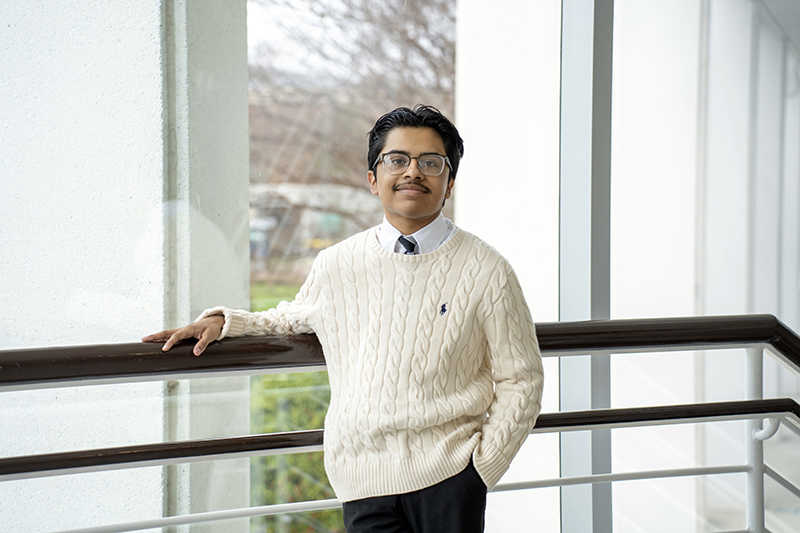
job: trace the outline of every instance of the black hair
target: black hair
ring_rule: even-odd
[[[387,135],[393,129],[398,127],[431,128],[440,136],[443,142],[447,156],[450,161],[452,168],[449,179],[455,179],[460,161],[464,151],[463,142],[455,125],[435,107],[418,104],[412,109],[401,107],[387,113],[378,119],[373,128],[368,134],[369,144],[367,157],[368,169],[374,171],[376,161],[385,145]]]

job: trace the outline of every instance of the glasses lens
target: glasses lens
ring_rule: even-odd
[[[443,172],[445,163],[444,157],[432,154],[423,156],[418,159],[420,169],[425,175],[432,176],[438,176]]]
[[[399,153],[385,154],[383,160],[385,170],[391,174],[399,174],[405,171],[411,161],[407,155]]]
[[[421,172],[428,176],[438,176],[443,172],[445,164],[445,157],[435,154],[428,154],[418,158],[418,165]],[[395,175],[403,173],[409,167],[411,158],[408,155],[400,153],[392,153],[383,155],[383,162],[385,170],[389,173]]]

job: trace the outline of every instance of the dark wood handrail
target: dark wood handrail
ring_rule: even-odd
[[[119,380],[158,379],[162,376],[186,376],[203,373],[242,372],[256,373],[260,371],[324,366],[324,356],[315,335],[297,335],[285,337],[250,337],[227,339],[212,344],[201,357],[192,356],[192,342],[183,342],[166,353],[161,351],[161,343],[132,343],[9,350],[0,350],[0,388],[19,388],[88,380]],[[773,315],[743,315],[732,316],[692,317],[548,323],[537,324],[537,335],[543,353],[649,350],[663,348],[701,349],[718,346],[759,344],[770,345],[800,372],[800,338]]]
[[[137,466],[143,463],[184,462],[188,460],[211,460],[218,456],[285,450],[290,454],[292,449],[323,445],[323,430],[304,431],[130,446],[5,458],[0,459],[0,478],[36,473],[55,475],[62,471],[70,473],[114,466]],[[622,426],[639,423],[673,423],[724,420],[757,416],[794,415],[800,421],[800,405],[791,399],[768,399],[636,408],[608,409],[540,414],[535,428],[559,431],[587,428]]]

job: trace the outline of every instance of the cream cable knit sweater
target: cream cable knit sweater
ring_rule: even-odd
[[[452,239],[432,253],[416,256],[388,253],[378,242],[373,228],[354,236],[320,253],[294,302],[283,302],[275,309],[257,313],[221,308],[207,309],[200,317],[224,313],[225,325],[219,338],[244,335],[316,333],[324,350],[331,388],[331,400],[325,423],[324,456],[329,479],[340,501],[408,492],[431,486],[462,471],[471,459],[488,488],[496,485],[532,428],[540,410],[543,382],[542,364],[533,323],[516,276],[504,258],[478,238],[459,229]]]

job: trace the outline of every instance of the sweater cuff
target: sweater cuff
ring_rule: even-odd
[[[244,323],[243,319],[228,308],[220,306],[204,310],[201,314],[195,321],[196,322],[204,318],[211,316],[223,316],[225,321],[219,336],[214,340],[218,341],[226,337],[237,337],[243,335],[244,327]]]
[[[491,445],[482,441],[473,454],[473,460],[475,467],[488,489],[491,490],[499,481],[503,475],[509,468],[510,464],[503,454]]]

